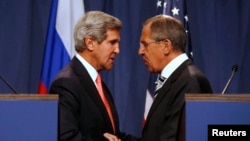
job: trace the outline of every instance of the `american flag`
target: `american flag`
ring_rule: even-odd
[[[149,78],[148,85],[146,92],[146,98],[144,111],[144,115],[143,126],[144,126],[148,113],[152,104],[154,99],[154,95],[155,87],[155,85],[156,87],[155,82],[157,78],[157,75],[155,74],[150,74]]]
[[[189,33],[188,17],[186,5],[186,0],[157,0],[157,5],[156,3],[158,15],[159,14],[169,15],[181,21],[183,24],[186,30],[188,37],[188,41],[187,45],[186,50],[187,55],[192,59],[192,54],[191,39]]]
[[[183,24],[186,30],[188,37],[188,41],[187,45],[186,50],[187,55],[192,59],[193,58],[192,55],[191,40],[189,34],[188,18],[186,4],[186,0],[157,0],[156,5],[157,10],[157,14],[162,14],[171,16],[180,20]],[[146,99],[144,113],[144,120],[143,125],[144,125],[147,115],[151,106],[153,102],[154,95],[155,83],[157,76],[154,74],[150,74],[148,85],[148,88],[146,92]]]

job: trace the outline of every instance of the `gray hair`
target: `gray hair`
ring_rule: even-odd
[[[94,39],[99,43],[106,39],[107,35],[106,34],[107,30],[111,30],[115,29],[116,30],[120,30],[122,26],[122,25],[121,21],[117,18],[115,17],[100,11],[92,11],[85,13],[85,15],[80,18],[77,23],[75,27],[74,32],[75,49],[77,52],[82,51],[83,51],[86,46],[84,42],[84,40],[86,37],[90,37]]]
[[[182,23],[178,20],[170,16],[162,15],[157,15],[145,21],[144,26],[148,24],[152,24],[150,25],[151,33],[151,38],[155,40],[156,41],[160,41],[165,39],[169,39],[172,43],[174,48],[174,50],[178,50],[184,52],[185,52],[185,50],[187,39],[187,35],[184,27]]]

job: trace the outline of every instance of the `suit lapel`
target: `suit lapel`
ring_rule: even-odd
[[[75,56],[72,60],[72,67],[74,71],[80,80],[80,82],[82,86],[85,91],[86,92],[82,92],[85,93],[91,97],[92,99],[98,107],[99,107],[100,111],[105,119],[106,123],[107,122],[111,124],[106,124],[112,129],[113,129],[107,112],[106,111],[105,113],[106,109],[103,103],[94,83],[85,67],[82,64]],[[109,92],[106,86],[103,87],[105,95],[107,95],[107,92]],[[110,104],[111,109],[113,114],[115,113],[113,104]],[[113,102],[110,102],[110,98],[111,97],[107,96],[109,103],[111,103]],[[117,122],[115,122],[115,125],[117,125]],[[116,121],[117,119],[115,118],[114,120]],[[114,117],[116,117],[115,115]],[[103,83],[102,84],[103,86]]]
[[[171,84],[169,80],[167,80],[164,84],[158,91],[157,97],[155,98],[153,104],[152,104],[146,120],[144,127],[146,127],[151,118],[153,114],[157,108],[158,106],[164,98],[164,97],[168,96],[167,93],[169,91]]]
[[[108,88],[105,84],[105,83],[102,82],[103,87],[105,95],[109,103],[112,113],[113,118],[115,125],[115,129],[118,129],[119,127],[118,115],[117,114],[116,107],[115,107],[113,99],[111,94]]]
[[[85,68],[81,63],[75,56],[72,60],[72,66],[74,71],[80,80],[80,82],[82,85],[82,87],[87,91],[86,95],[87,93],[93,100],[94,101],[95,101],[98,106],[99,104],[99,107],[102,107],[100,103],[102,102],[98,92],[95,85],[86,69]]]

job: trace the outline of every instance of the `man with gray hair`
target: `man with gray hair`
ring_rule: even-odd
[[[150,109],[142,131],[142,136],[141,141],[181,141],[185,140],[185,112],[184,102],[185,94],[190,93],[212,93],[212,89],[210,83],[206,77],[193,63],[191,59],[189,59],[185,52],[185,49],[187,41],[187,35],[184,27],[180,21],[170,16],[162,15],[157,15],[145,21],[143,26],[138,53],[142,58],[150,73],[157,73],[159,76],[155,92],[154,101]]]
[[[147,19],[143,25],[140,40],[140,46],[138,50],[138,53],[142,58],[150,73],[156,73],[160,75],[156,86],[153,104],[151,106],[142,130],[142,136],[136,140],[138,141],[185,141],[185,108],[184,99],[186,93],[212,93],[212,89],[210,83],[206,77],[192,62],[185,53],[185,49],[187,41],[187,36],[184,27],[180,21],[172,17],[164,15],[157,15],[148,19]],[[107,133],[111,137],[113,136]]]
[[[61,70],[52,83],[49,93],[54,94],[59,94],[59,130],[58,137],[60,141],[81,141],[85,140],[92,141],[102,141],[106,140],[103,134],[107,132],[117,136],[119,138],[111,137],[114,141],[119,139],[124,137],[119,130],[119,125],[118,116],[111,93],[101,79],[99,72],[103,70],[110,70],[113,66],[116,56],[120,51],[119,47],[120,39],[120,31],[122,24],[120,20],[108,14],[98,11],[90,11],[85,14],[77,23],[74,30],[75,49],[77,53],[70,62],[70,63]]]

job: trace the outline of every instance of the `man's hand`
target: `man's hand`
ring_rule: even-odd
[[[108,133],[104,133],[104,137],[110,141],[121,141],[121,139],[120,139],[116,136],[112,134]]]

